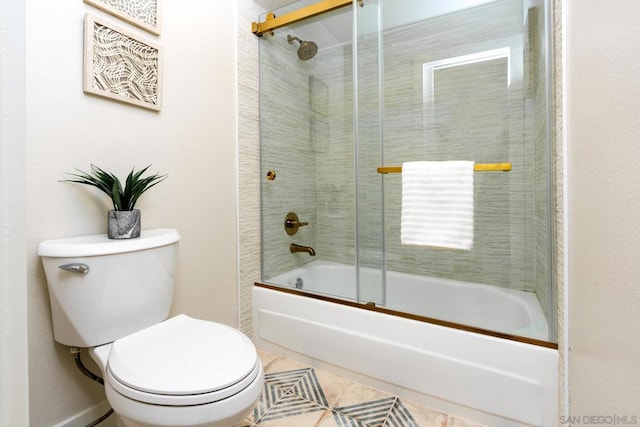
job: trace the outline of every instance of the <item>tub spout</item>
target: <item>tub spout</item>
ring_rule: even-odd
[[[303,252],[307,253],[311,256],[315,256],[316,255],[315,251],[312,247],[308,246],[304,246],[293,243],[291,243],[290,246],[290,252],[292,253]]]

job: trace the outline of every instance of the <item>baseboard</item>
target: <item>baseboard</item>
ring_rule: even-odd
[[[99,403],[82,411],[79,413],[55,425],[54,427],[84,427],[105,414],[111,407],[105,399]],[[99,427],[116,427],[116,416],[113,414],[99,424]]]

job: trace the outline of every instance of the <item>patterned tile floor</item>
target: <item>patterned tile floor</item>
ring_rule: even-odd
[[[264,391],[252,414],[240,426],[245,427],[393,427],[484,427],[479,424],[470,422],[388,394],[334,375],[264,351],[259,351],[265,372],[265,382]]]

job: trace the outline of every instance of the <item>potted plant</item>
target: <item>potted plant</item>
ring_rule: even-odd
[[[141,224],[140,210],[134,208],[140,196],[149,189],[164,180],[168,176],[156,174],[143,177],[150,165],[136,172],[134,167],[127,176],[124,187],[116,175],[107,172],[92,164],[90,173],[75,169],[80,173],[67,173],[75,178],[62,181],[94,186],[109,196],[113,204],[113,209],[108,211],[108,238],[113,239],[121,239],[136,238],[140,236]]]

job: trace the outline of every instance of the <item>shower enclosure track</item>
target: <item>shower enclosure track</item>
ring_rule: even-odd
[[[324,0],[319,2],[288,13],[278,17],[272,12],[267,13],[265,21],[252,23],[252,31],[255,35],[260,37],[266,32],[270,32],[277,28],[325,13],[352,4],[352,0]],[[362,6],[362,1],[358,3]]]

